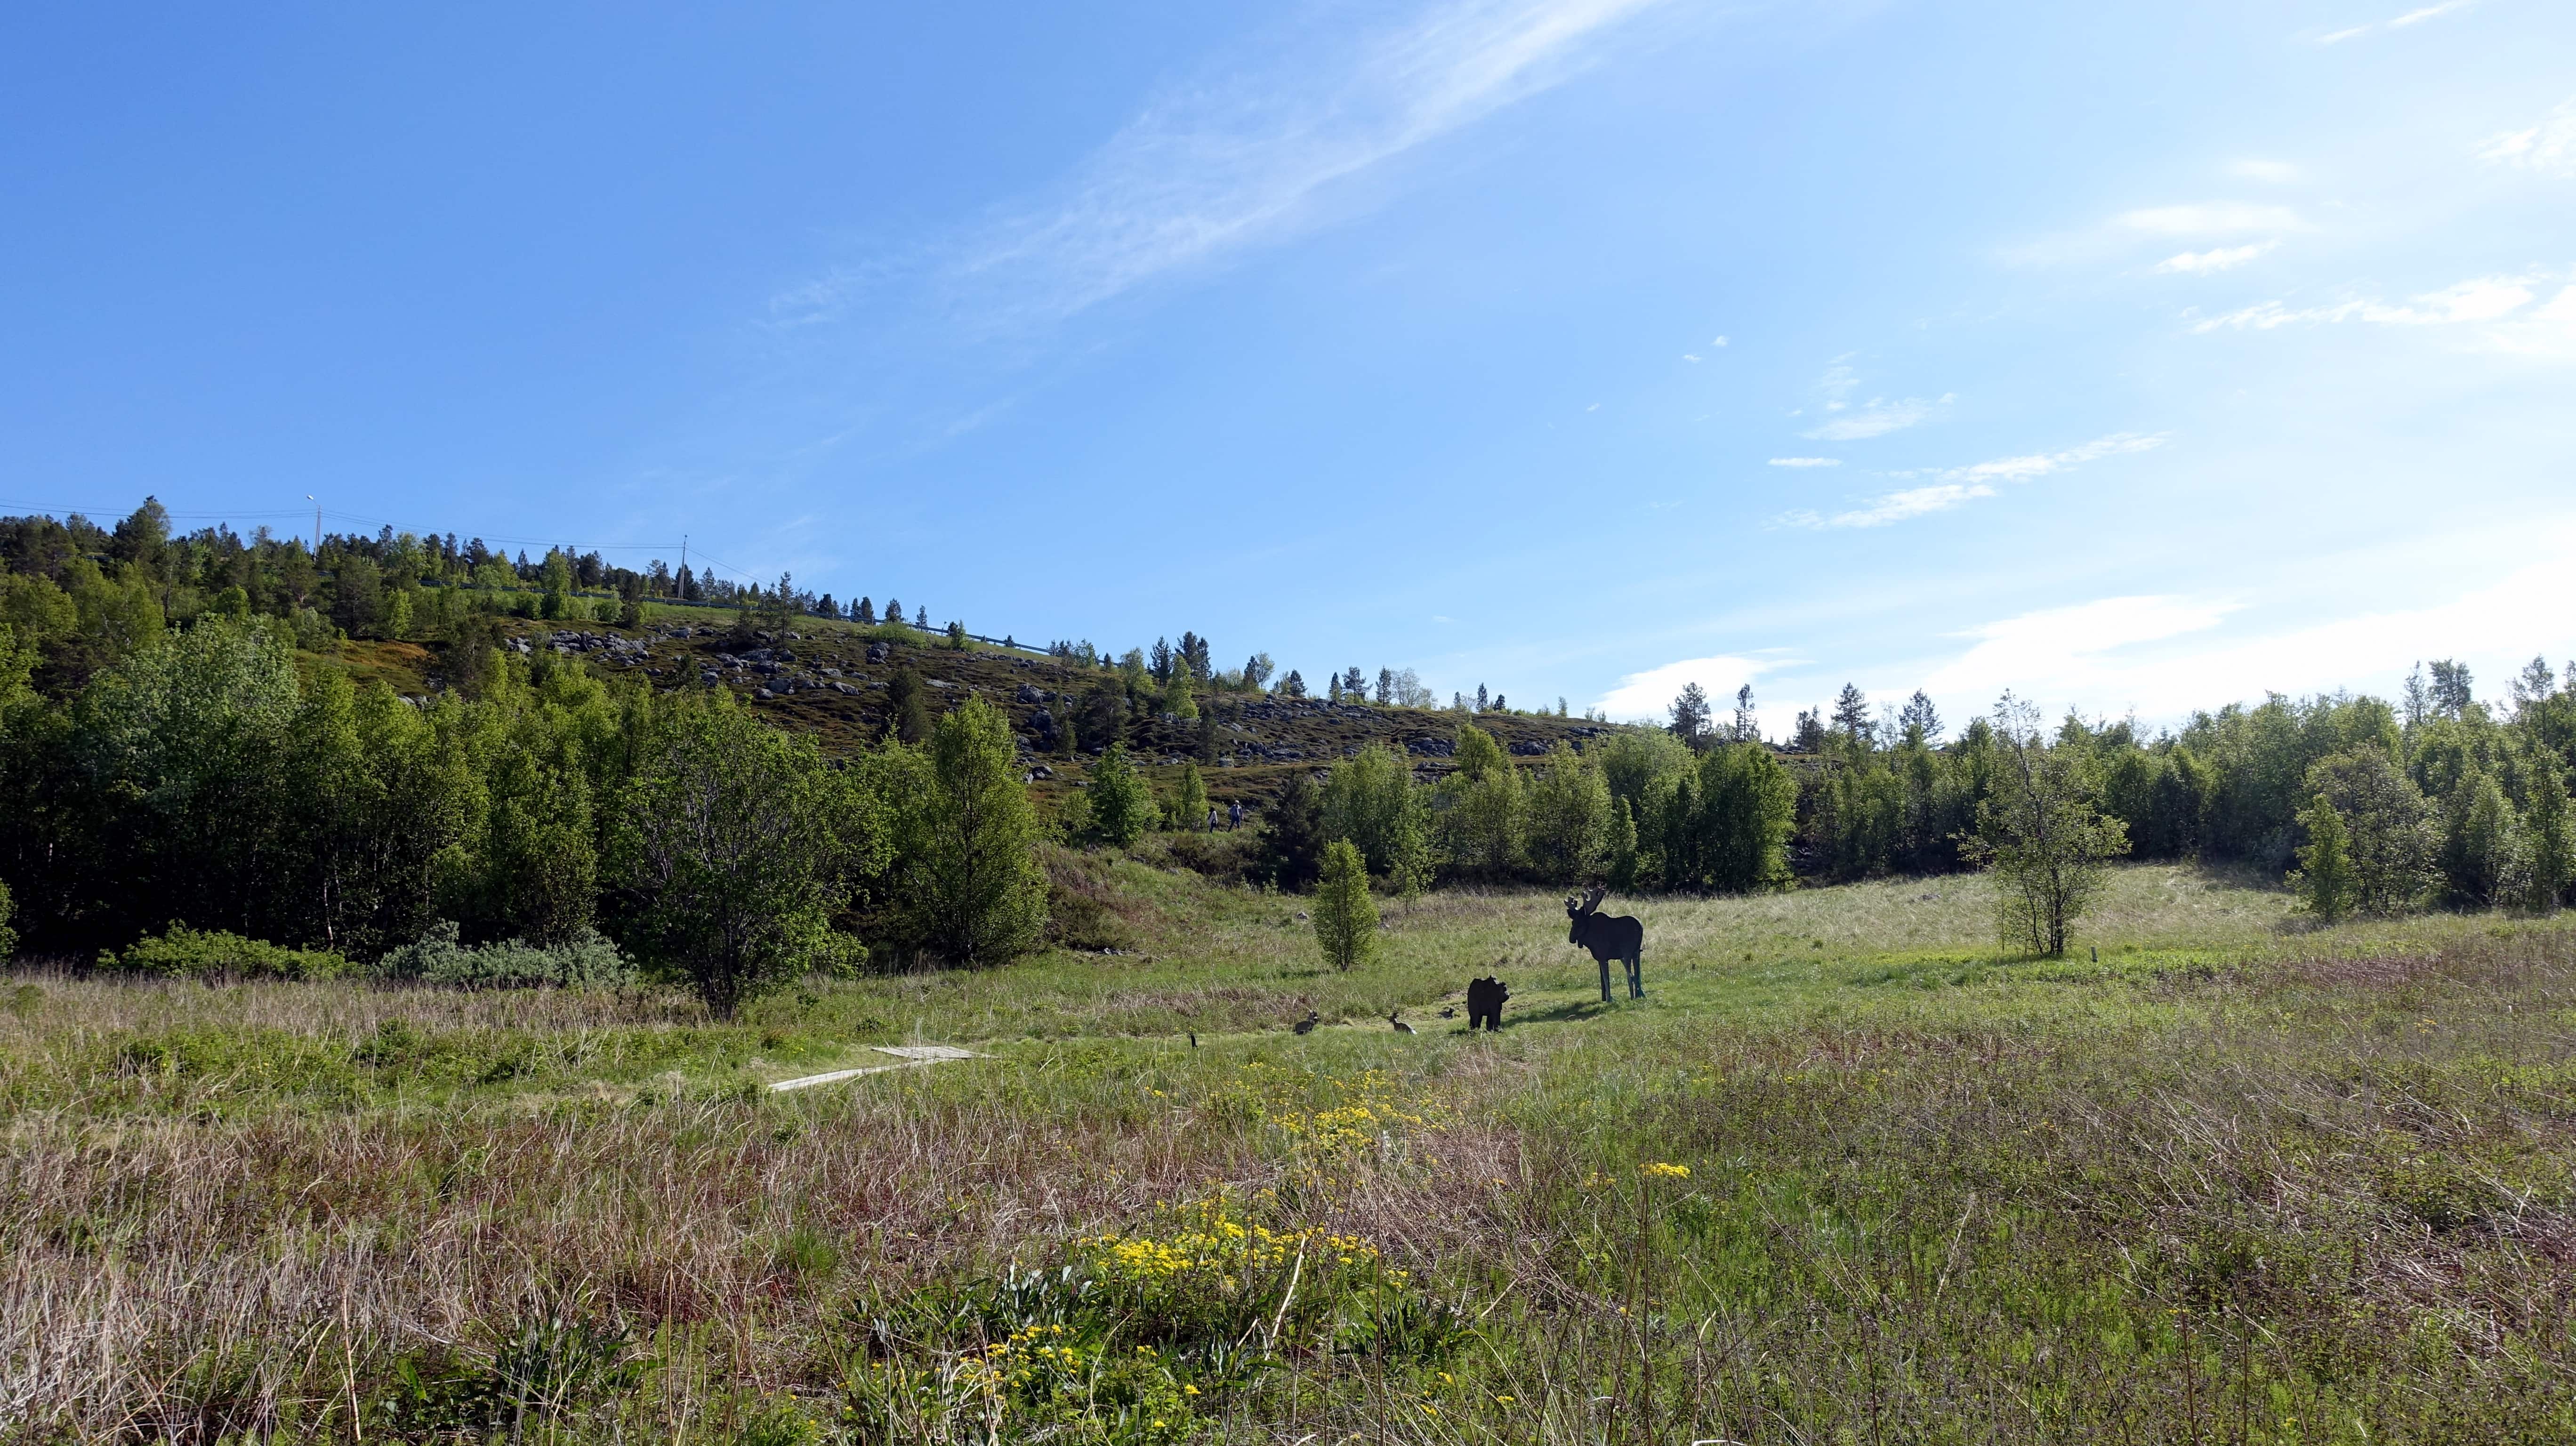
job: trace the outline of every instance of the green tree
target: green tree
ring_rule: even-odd
[[[1289,891],[1303,890],[1317,879],[1326,840],[1320,793],[1309,774],[1301,769],[1291,772],[1277,796],[1264,811],[1259,824],[1257,870],[1260,877],[1274,887]]]
[[[1124,745],[1113,742],[1091,769],[1087,793],[1092,827],[1103,840],[1121,849],[1133,844],[1154,824],[1155,804],[1148,783],[1130,764]]]
[[[1205,830],[1209,799],[1202,776],[1194,762],[1185,762],[1170,803],[1169,818],[1171,828],[1186,831]]]
[[[1544,767],[1527,791],[1527,852],[1532,867],[1549,882],[1580,882],[1592,880],[1600,870],[1611,824],[1613,798],[1598,769],[1561,742],[1548,755]],[[1629,840],[1633,850],[1633,822]]]
[[[1416,822],[1423,805],[1406,760],[1383,743],[1373,743],[1335,765],[1323,787],[1321,805],[1325,837],[1351,840],[1373,873],[1386,874],[1393,868],[1400,835],[1409,818]]]
[[[1994,732],[1998,766],[1994,792],[1980,808],[1980,832],[1965,849],[1972,861],[1987,865],[1996,890],[1999,934],[2005,946],[2051,957],[2063,956],[2073,927],[2088,910],[2107,877],[2109,860],[2129,850],[2123,823],[2100,813],[2094,805],[2083,752],[2074,746],[2048,747],[2039,731],[2037,709],[2007,693],[1995,711]]]
[[[1161,711],[1184,720],[1198,720],[1200,713],[1194,694],[1197,679],[1186,657],[1175,655],[1172,660],[1168,676],[1163,686],[1160,703]]]
[[[1797,784],[1768,748],[1755,742],[1716,747],[1703,757],[1698,768],[1698,853],[1704,885],[1725,892],[1746,892],[1777,887],[1788,882],[1787,845],[1795,826]]]
[[[2438,875],[2432,864],[2436,842],[2427,805],[2417,786],[2382,747],[2371,744],[2331,753],[2306,769],[2305,779],[2313,794],[2325,795],[2347,827],[2356,872],[2356,911],[2385,916],[2401,915],[2417,908]]]
[[[2526,830],[2527,884],[2525,907],[2536,913],[2554,912],[2564,900],[2571,884],[2576,882],[2576,827],[2571,827],[2568,795],[2555,763],[2545,758],[2538,760],[2529,788],[2529,805],[2523,813]]]
[[[1612,814],[1604,849],[1606,881],[1613,890],[1624,893],[1634,890],[1642,873],[1637,826],[1628,799],[1618,798],[1612,801]]]
[[[930,736],[931,726],[922,680],[910,667],[898,668],[888,687],[889,723],[896,740],[908,744],[918,744]]]
[[[2481,772],[2466,775],[2452,788],[2444,810],[2443,869],[2452,891],[2461,899],[2482,907],[2514,901],[2528,887],[2523,823],[2493,775]]]
[[[838,824],[850,801],[811,739],[793,738],[766,725],[720,692],[676,703],[644,742],[637,775],[621,802],[613,836],[611,873],[626,903],[618,940],[627,952],[665,977],[689,983],[719,1019],[802,973],[848,891],[844,876],[846,840]]]
[[[1007,717],[980,698],[971,698],[938,721],[926,751],[927,772],[919,787],[907,791],[898,818],[900,895],[910,937],[940,957],[969,968],[1004,964],[1036,947],[1045,928],[1047,880],[1035,852],[1041,830],[1015,765],[1015,746]]]
[[[1468,874],[1500,880],[1515,875],[1522,863],[1526,800],[1521,773],[1491,734],[1471,724],[1462,724],[1456,732],[1455,771],[1439,783],[1432,805],[1439,848],[1451,865]]]
[[[2301,908],[2329,924],[2338,922],[2353,911],[2359,897],[2358,878],[2353,859],[2350,833],[2331,801],[2322,793],[2315,795],[2311,807],[2300,815],[2309,842],[2297,852],[2301,867],[2288,876],[2288,882],[2299,897]]]
[[[1378,912],[1369,891],[1367,867],[1359,851],[1349,839],[1339,837],[1328,844],[1323,855],[1320,881],[1310,913],[1314,932],[1328,962],[1338,970],[1346,971],[1374,957]]]

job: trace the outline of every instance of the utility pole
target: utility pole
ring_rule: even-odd
[[[684,533],[682,552],[683,556],[681,573],[685,580],[687,573],[687,558],[688,534]],[[678,587],[681,594],[680,600],[684,602],[688,601],[686,594],[686,582],[681,582]]]
[[[316,497],[312,494],[308,494],[306,500],[316,502],[315,514],[316,518],[314,538],[314,555],[318,561],[322,536],[321,513]]]

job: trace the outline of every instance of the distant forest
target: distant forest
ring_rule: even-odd
[[[360,960],[418,958],[425,939],[455,950],[550,951],[585,978],[611,957],[694,980],[719,1008],[799,969],[1001,962],[1042,943],[1051,907],[1041,842],[1127,848],[1151,830],[1205,831],[1207,799],[1194,764],[1158,783],[1131,766],[1112,726],[1085,730],[1088,786],[1049,818],[1026,792],[1033,748],[1003,710],[972,698],[934,718],[916,706],[860,758],[828,759],[713,686],[655,687],[551,653],[499,647],[503,615],[637,624],[652,601],[729,603],[740,633],[814,615],[885,627],[898,608],[737,584],[553,549],[534,561],[450,537],[241,538],[221,527],[178,536],[156,502],[109,528],[43,517],[0,518],[0,921],[53,958],[119,951],[171,923]],[[1576,729],[1548,753],[1504,749],[1476,720],[1509,707],[1481,689],[1321,768],[1293,766],[1250,832],[1191,856],[1259,885],[1310,888],[1330,843],[1348,839],[1381,889],[1405,894],[1446,882],[1604,883],[1621,890],[1734,891],[1972,868],[1994,860],[1999,817],[2035,797],[2058,809],[2099,857],[2198,859],[2298,877],[2326,913],[2561,905],[2571,880],[2566,774],[2576,759],[2576,679],[2535,658],[2500,699],[2478,700],[2465,666],[2435,661],[2394,701],[2344,695],[2227,706],[2161,733],[2069,715],[2052,727],[2014,700],[1953,730],[1923,694],[1884,710],[1851,688],[1781,745],[1759,738],[1747,689],[1723,722],[1695,686],[1675,700],[1668,728]],[[1124,698],[1117,718],[1192,718],[1266,697],[1423,709],[1435,702],[1411,672],[1332,670],[1313,687],[1259,653],[1232,667],[1190,632],[1113,658],[1083,641],[1042,650]],[[404,699],[325,660],[342,638],[418,640],[439,650],[448,686],[429,699]],[[917,608],[907,639],[966,647],[960,624],[933,635]]]

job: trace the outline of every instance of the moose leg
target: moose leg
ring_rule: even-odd
[[[1609,968],[1609,957],[1601,956],[1597,959],[1600,975],[1601,1001],[1606,1004],[1612,1002],[1611,979]]]
[[[1631,955],[1626,962],[1626,968],[1631,999],[1641,999],[1646,996],[1642,986],[1642,967],[1640,955]]]

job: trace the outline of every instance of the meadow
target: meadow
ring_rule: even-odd
[[[1096,950],[1057,949],[1007,969],[808,981],[719,1023],[676,993],[464,992],[319,983],[210,986],[22,973],[0,988],[0,1434],[10,1439],[1468,1442],[2530,1442],[2572,1437],[2576,932],[2562,921],[2458,913],[2312,929],[2279,891],[2181,865],[2126,866],[2066,960],[1999,956],[1984,882],[1972,875],[1622,904],[1647,922],[1646,1001],[1603,1006],[1554,893],[1451,889],[1387,908],[1379,959],[1347,974],[1321,968],[1300,900],[1096,855],[1080,860]],[[961,1044],[985,1057],[774,1094],[772,1081],[877,1062],[871,1044]],[[1489,972],[1513,987],[1505,1031],[1472,1037],[1437,1011]]]

